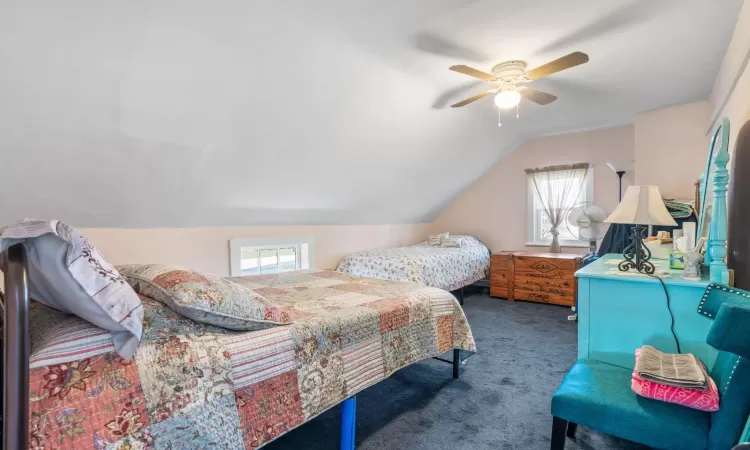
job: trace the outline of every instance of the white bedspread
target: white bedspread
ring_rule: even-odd
[[[489,269],[490,260],[488,248],[471,236],[459,236],[464,238],[461,248],[446,248],[431,246],[426,243],[404,247],[363,251],[347,256],[338,267],[338,271],[357,276],[383,279],[395,281],[413,282],[450,291],[458,289],[485,277]]]

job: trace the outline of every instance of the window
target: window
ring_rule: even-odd
[[[232,276],[238,276],[262,274],[270,274],[309,268],[312,239],[306,238],[281,238],[277,239],[263,238],[232,238],[230,242],[230,267]]]
[[[528,229],[527,246],[547,246],[551,244],[552,236],[550,232],[551,225],[535,192],[531,179],[527,180],[528,209],[527,223]],[[566,217],[558,228],[558,238],[561,246],[574,247],[589,247],[588,242],[577,239],[571,231],[576,232],[575,227],[568,227]],[[593,201],[593,169],[589,168],[581,190],[573,193],[571,197],[576,199],[565,206],[570,207],[580,203]],[[571,181],[564,177],[564,171],[557,177],[553,176],[540,187],[543,191],[548,189],[555,190],[557,185],[562,185]],[[580,185],[580,178],[572,184],[576,186]]]

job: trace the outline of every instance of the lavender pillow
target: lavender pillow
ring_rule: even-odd
[[[76,315],[110,332],[117,352],[126,359],[131,359],[141,338],[143,312],[140,300],[131,287],[93,245],[73,228],[59,221],[25,220],[0,229],[0,252],[17,243],[23,243],[27,253],[29,288],[32,298],[58,311]]]

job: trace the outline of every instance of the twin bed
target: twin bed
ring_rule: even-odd
[[[490,250],[477,239],[470,236],[453,236],[460,241],[460,247],[446,247],[431,245],[426,242],[411,246],[363,251],[345,257],[338,267],[338,271],[357,276],[416,283],[450,291],[457,291],[459,299],[463,303],[462,288],[484,278],[488,274],[490,262]]]
[[[229,279],[266,296],[294,317],[293,323],[259,331],[233,331],[186,318],[155,299],[140,294],[143,311],[143,333],[134,358],[128,361],[116,354],[111,334],[73,315],[65,315],[29,299],[25,249],[16,244],[7,251],[6,276],[4,381],[6,389],[4,424],[6,449],[37,448],[115,449],[188,448],[258,448],[343,401],[342,448],[353,449],[354,395],[407,365],[454,350],[454,374],[457,378],[458,349],[475,352],[475,343],[465,315],[453,295],[440,288],[329,271],[308,270]],[[399,280],[417,275],[454,289],[479,276],[482,269],[471,267],[451,275],[446,266],[469,256],[460,249],[452,249],[433,267],[420,270],[405,257],[400,264],[389,263]],[[341,265],[355,271],[364,260],[355,258]],[[438,253],[417,245],[420,257],[427,258]]]

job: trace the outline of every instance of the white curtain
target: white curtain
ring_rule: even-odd
[[[584,184],[589,167],[589,163],[553,166],[525,170],[535,193],[537,199],[540,203],[545,214],[551,224],[550,232],[552,236],[550,252],[557,253],[561,251],[558,237],[559,233],[558,228],[570,210],[578,200]]]

